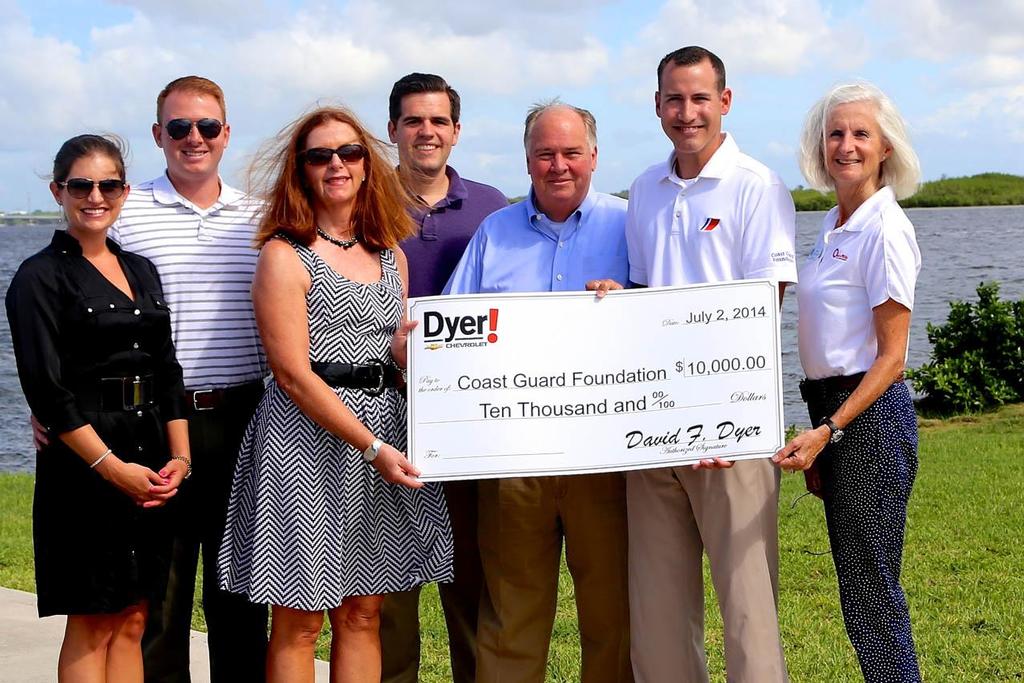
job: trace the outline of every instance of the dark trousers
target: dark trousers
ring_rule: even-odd
[[[218,408],[205,411],[189,411],[189,430],[193,475],[177,496],[178,514],[168,589],[163,604],[151,604],[143,642],[144,666],[146,683],[189,683],[189,644],[195,580],[200,549],[203,557],[203,608],[207,625],[211,681],[215,683],[231,681],[260,682],[264,680],[267,643],[267,609],[265,605],[254,605],[243,596],[219,590],[216,572],[218,551],[223,532],[234,467],[243,433],[259,401],[263,385],[254,384],[232,391]]]
[[[474,683],[476,667],[476,635],[479,606],[483,591],[483,580],[477,536],[478,505],[476,481],[444,482],[443,486],[453,533],[455,577],[453,583],[440,583],[438,587],[447,628],[453,683]],[[382,683],[417,683],[420,656],[419,601],[421,588],[410,590],[386,595],[382,606],[381,621]]]
[[[908,607],[900,582],[907,506],[918,467],[916,418],[909,392],[903,382],[897,382],[848,426],[841,442],[828,448],[817,460],[821,478],[830,543],[838,579],[842,611],[847,632],[856,653],[866,683],[919,683],[921,679],[912,634]],[[813,424],[833,413],[851,392],[834,390],[808,404]]]

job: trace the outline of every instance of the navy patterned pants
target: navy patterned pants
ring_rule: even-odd
[[[838,444],[828,446],[818,459],[831,549],[838,578],[842,611],[847,632],[856,653],[866,683],[905,683],[921,681],[906,600],[900,582],[907,506],[918,466],[916,418],[911,397],[903,382],[897,382],[846,428],[844,437]],[[807,397],[812,425],[833,413],[851,392],[844,390],[824,390]]]

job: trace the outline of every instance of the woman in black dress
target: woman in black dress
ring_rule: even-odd
[[[122,250],[106,237],[128,193],[121,149],[111,140],[97,135],[81,135],[66,141],[55,157],[50,189],[66,216],[67,231],[56,231],[50,245],[24,262],[14,277],[5,299],[20,380],[32,412],[55,438],[38,454],[32,518],[39,615],[68,614],[58,666],[59,680],[143,680],[141,646],[148,600],[163,596],[170,550],[166,504],[191,470],[181,372],[172,346],[169,315],[155,268],[148,260]]]

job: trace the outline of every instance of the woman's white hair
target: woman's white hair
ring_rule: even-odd
[[[897,199],[902,199],[915,193],[919,186],[921,173],[919,160],[909,141],[904,120],[892,102],[879,88],[868,82],[861,81],[835,86],[808,111],[801,137],[799,161],[801,169],[810,186],[819,191],[826,192],[836,189],[827,168],[826,149],[827,121],[835,107],[846,103],[867,101],[875,105],[877,122],[885,140],[892,149],[891,155],[882,162],[882,184],[891,187]]]

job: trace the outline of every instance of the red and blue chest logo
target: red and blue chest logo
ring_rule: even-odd
[[[714,230],[719,226],[720,222],[720,218],[714,218],[708,217],[698,231],[705,232],[710,232]]]

